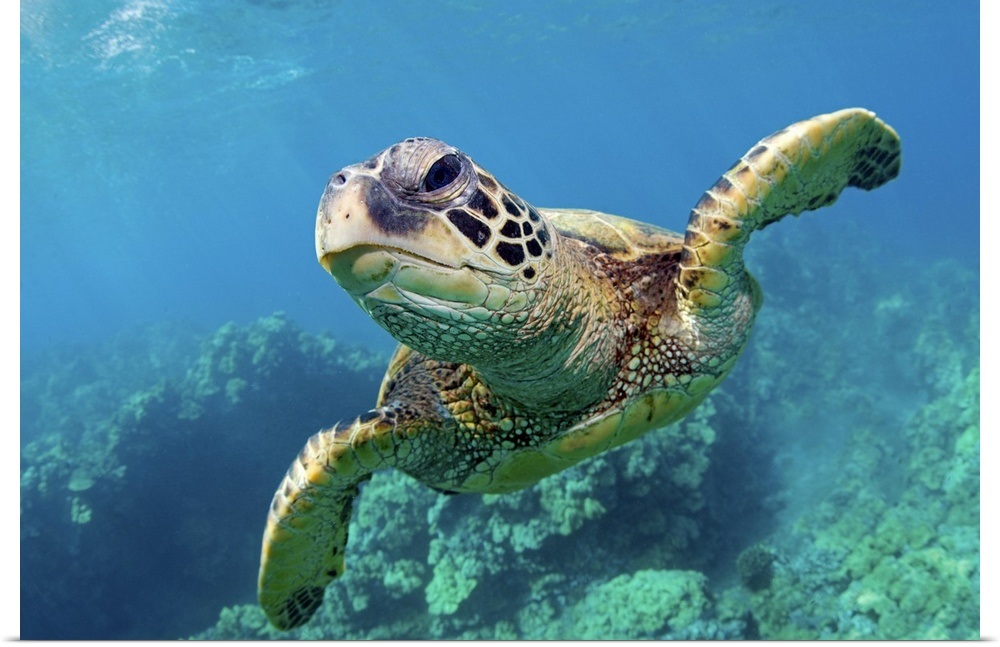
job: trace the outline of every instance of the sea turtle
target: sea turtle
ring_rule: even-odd
[[[594,211],[534,208],[454,147],[430,138],[409,138],[358,164],[341,169],[330,178],[317,210],[316,245],[319,262],[363,309],[401,343],[390,362],[373,410],[312,435],[292,465],[273,498],[264,533],[258,590],[260,603],[274,626],[285,630],[304,624],[321,604],[326,586],[344,572],[349,521],[358,486],[376,470],[393,467],[438,490],[451,493],[503,493],[528,487],[542,478],[675,421],[691,411],[728,374],[743,349],[762,299],[759,285],[743,266],[742,251],[752,232],[790,215],[832,204],[846,185],[871,190],[896,177],[900,168],[900,142],[896,132],[868,110],[850,108],[796,123],[758,142],[697,201],[683,236],[651,225]]]

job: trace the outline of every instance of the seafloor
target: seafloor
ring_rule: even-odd
[[[729,379],[688,419],[514,494],[503,496],[442,496],[395,472],[380,473],[363,486],[351,526],[347,574],[328,589],[326,601],[311,624],[285,635],[270,628],[253,600],[261,531],[273,489],[306,437],[321,427],[371,407],[387,357],[329,337],[307,334],[279,314],[202,335],[177,325],[150,326],[98,346],[63,348],[23,360],[21,394],[21,629],[23,638],[578,638],[977,638],[979,634],[979,289],[977,273],[951,261],[898,262],[883,257],[861,232],[804,227],[754,242],[747,256],[767,295],[750,347]]]

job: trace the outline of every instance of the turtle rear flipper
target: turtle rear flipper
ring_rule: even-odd
[[[345,570],[344,556],[353,501],[358,492],[358,484],[370,478],[374,470],[393,465],[396,446],[393,432],[395,424],[391,414],[384,411],[372,411],[356,419],[319,432],[311,437],[289,469],[273,498],[263,539],[258,585],[258,599],[270,621],[279,629],[290,629],[306,623],[322,602],[325,587]]]
[[[788,215],[833,204],[846,185],[871,190],[896,177],[900,169],[900,140],[894,130],[868,110],[853,108],[815,117],[792,125],[762,140],[752,148],[707,191],[692,210],[682,251],[677,292],[679,305],[690,314],[703,318],[727,317],[739,295],[750,295],[759,307],[759,295],[753,281],[743,268],[742,250],[752,233]]]

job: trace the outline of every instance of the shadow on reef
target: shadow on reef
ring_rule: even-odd
[[[308,625],[284,634],[271,628],[253,601],[261,528],[274,486],[310,432],[371,406],[386,359],[301,332],[280,316],[217,331],[177,377],[129,391],[104,372],[66,408],[32,375],[22,379],[22,397],[35,419],[49,422],[22,450],[22,629],[25,637],[166,638],[192,634],[198,638],[478,639],[695,638],[969,638],[978,636],[979,570],[978,282],[975,273],[951,262],[909,266],[876,253],[842,225],[811,221],[778,236],[765,231],[747,256],[768,295],[749,348],[728,380],[686,419],[513,494],[443,496],[394,471],[380,472],[362,486],[352,523],[346,574],[327,589],[325,602]],[[86,412],[83,432],[60,425],[77,416],[72,406]],[[107,394],[115,403],[91,404],[87,394]],[[834,261],[800,253],[817,248]],[[885,282],[886,275],[908,277],[904,282]],[[66,394],[69,378],[54,383]]]
[[[46,370],[64,358],[69,379],[55,371],[30,375],[22,382],[22,402],[31,402],[22,435],[35,438],[21,452],[21,631],[25,638],[175,638],[214,621],[220,607],[236,598],[254,600],[261,528],[268,500],[303,439],[322,426],[355,413],[359,402],[374,399],[386,358],[338,344],[329,338],[306,335],[278,314],[243,329],[229,324],[202,343],[200,356],[173,349],[191,360],[149,361],[164,340],[152,333],[145,349],[133,342],[110,348],[111,354],[88,363],[74,357],[50,358]],[[77,412],[65,406],[58,380],[78,380],[76,391],[88,404]],[[57,424],[58,417],[84,415],[83,425]],[[156,384],[140,385],[150,375],[170,375]],[[103,364],[119,368],[118,374],[95,367]],[[99,397],[114,393],[113,407]]]

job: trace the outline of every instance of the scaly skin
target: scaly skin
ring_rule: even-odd
[[[901,163],[900,141],[895,131],[866,109],[847,109],[796,123],[762,140],[745,154],[704,194],[692,211],[686,232],[678,289],[683,315],[705,335],[723,338],[733,316],[731,312],[740,295],[756,290],[742,260],[742,251],[752,232],[791,215],[833,204],[847,185],[871,190],[896,177]]]
[[[598,213],[534,209],[455,149],[431,139],[407,139],[363,163],[343,169],[331,178],[317,215],[317,253],[321,263],[365,310],[403,344],[390,364],[375,410],[312,436],[275,494],[264,535],[258,597],[273,625],[284,630],[305,623],[321,603],[325,586],[343,572],[351,505],[359,484],[378,469],[393,467],[436,489],[452,492],[507,492],[530,486],[540,479],[685,416],[728,374],[745,345],[762,296],[742,263],[742,250],[752,232],[787,215],[831,204],[846,185],[871,189],[895,177],[899,169],[899,139],[892,130],[867,111],[856,109],[821,116],[786,128],[756,145],[703,196],[692,212],[685,238],[648,225]]]

